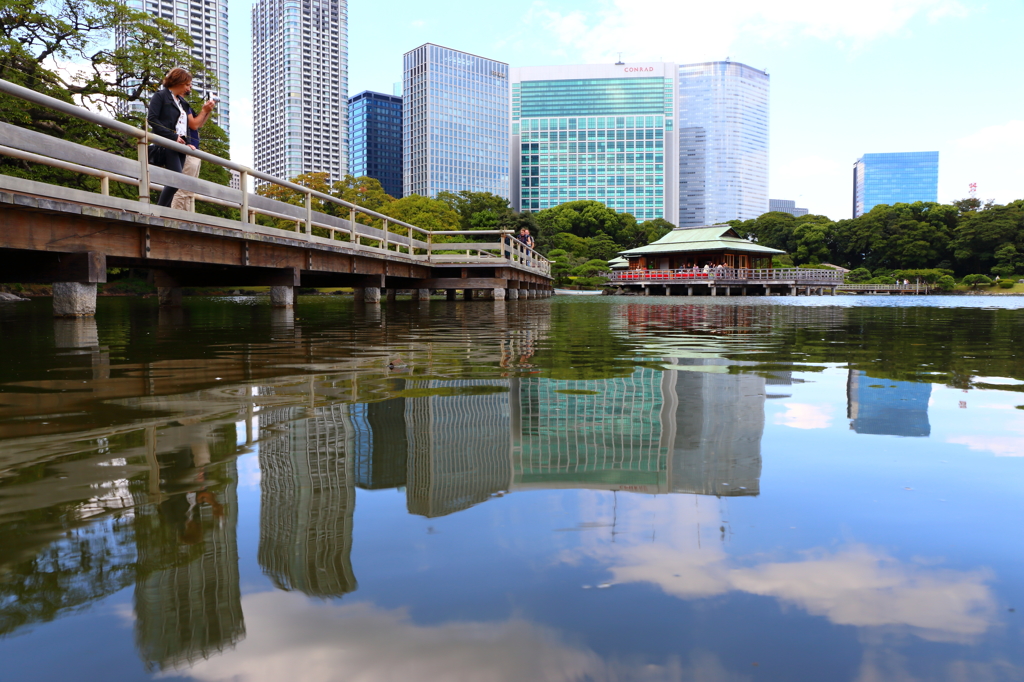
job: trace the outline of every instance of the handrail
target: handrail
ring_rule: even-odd
[[[97,113],[10,82],[0,78],[0,92],[52,109],[136,139],[139,152],[137,180],[109,170],[92,169],[60,159],[41,156],[30,151],[0,145],[0,153],[35,163],[45,164],[100,178],[102,194],[107,194],[110,180],[139,186],[139,202],[148,203],[151,184],[146,144],[154,144],[177,153],[183,153],[239,173],[241,181],[240,200],[235,204],[197,191],[204,201],[240,208],[242,224],[250,223],[250,214],[259,214],[295,222],[297,234],[301,225],[306,229],[306,239],[313,239],[312,228],[326,229],[330,235],[348,234],[353,245],[362,249],[361,238],[379,242],[386,252],[393,243],[397,252],[405,245],[411,257],[421,257],[413,254],[413,249],[426,250],[426,258],[430,261],[432,251],[444,250],[444,243],[434,241],[433,237],[460,235],[502,235],[497,245],[487,244],[512,260],[517,255],[524,266],[548,274],[551,264],[532,249],[513,238],[514,230],[429,230],[315,190],[184,145]],[[248,189],[246,179],[250,177],[289,189],[303,195],[304,201],[298,208],[304,213],[301,218],[267,208],[263,210],[254,207]],[[350,222],[347,229],[318,222],[314,216],[324,214],[312,211],[313,198],[344,208],[349,217],[337,219]],[[356,212],[383,222],[383,229],[359,224],[354,220]],[[409,231],[404,239],[393,239],[402,235],[387,229],[396,225]],[[495,258],[495,254],[474,248],[480,258]],[[356,224],[382,234],[369,234],[357,228]],[[413,239],[413,233],[426,235],[426,242]],[[264,201],[293,205],[261,196]],[[506,238],[515,243],[508,249],[504,243]],[[52,138],[68,145],[78,143]]]
[[[695,281],[712,283],[716,281],[773,281],[794,280],[842,284],[842,272],[830,269],[788,268],[719,268],[706,271],[702,269],[682,268],[673,270],[662,270],[640,269],[613,271],[610,277],[611,282],[646,281]]]

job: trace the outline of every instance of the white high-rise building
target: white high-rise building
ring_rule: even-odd
[[[204,100],[216,97],[219,101],[216,111],[219,115],[215,121],[229,134],[230,109],[228,53],[228,0],[125,0],[125,4],[131,9],[148,12],[154,16],[167,20],[188,31],[193,41],[192,56],[203,61],[210,72],[216,75],[219,87],[213,88],[201,75],[196,75],[193,81],[193,92]],[[145,114],[148,102],[134,102],[127,106],[129,110]],[[119,32],[117,38],[119,45],[137,38]]]
[[[348,135],[347,0],[257,0],[252,10],[253,52],[254,155],[256,170],[287,179],[309,172],[327,172],[331,181],[341,181],[347,173],[348,160],[347,139]]]
[[[405,54],[403,60],[403,195],[435,196],[439,191],[457,192],[463,190],[487,192],[509,199],[509,68],[507,64],[432,44],[425,44]]]
[[[678,88],[679,98],[678,126],[679,146],[679,226],[711,225],[737,219],[755,218],[768,211],[769,79],[767,72],[739,63],[724,61],[679,66]]]

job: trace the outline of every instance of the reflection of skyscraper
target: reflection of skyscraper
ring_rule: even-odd
[[[288,424],[290,439],[272,441],[275,447],[261,447],[260,458],[261,480],[261,520],[258,559],[262,568],[278,587],[320,597],[337,597],[356,590],[356,581],[351,566],[352,520],[355,501],[351,459],[345,446],[348,433],[346,405],[336,404],[316,409],[313,417]]]
[[[408,454],[408,444],[405,421],[406,401],[402,398],[394,398],[383,402],[354,404],[350,408],[350,418],[353,429],[352,441],[356,485],[365,489],[397,488],[406,485]]]
[[[511,397],[519,402],[520,423],[516,424],[519,447],[513,458],[515,487],[582,488],[669,492],[668,452],[671,445],[671,430],[664,426],[672,418],[666,385],[673,373],[639,367],[632,376],[612,379],[571,381],[540,379],[520,380],[520,390]]]
[[[509,450],[509,394],[505,391],[473,395],[473,386],[492,387],[499,383],[494,381],[430,382],[410,382],[410,386],[419,389],[449,391],[453,394],[407,398],[405,411],[410,457],[408,474],[407,503],[410,512],[429,517],[441,516],[470,507],[489,498],[493,493],[508,489],[511,477]]]
[[[693,369],[672,372],[675,377],[673,392],[676,404],[674,408],[674,446],[671,467],[671,492],[736,496],[758,494],[761,465],[760,445],[764,424],[765,378],[752,374],[729,374],[727,366],[737,362],[710,358],[698,359],[674,359],[673,364]],[[720,368],[721,372],[710,371]]]
[[[229,648],[245,637],[245,629],[241,607],[236,538],[237,510],[237,475],[234,459],[204,468],[204,487],[199,491],[171,493],[158,504],[138,507],[135,526],[138,551],[138,568],[135,594],[136,638],[139,653],[149,668],[163,670],[188,664]]]
[[[847,391],[848,401],[848,417],[851,421],[851,429],[861,434],[892,435],[911,437],[927,437],[930,433],[930,425],[928,417],[928,407],[931,391],[931,384],[888,380],[873,378],[858,370],[850,369],[848,377]]]

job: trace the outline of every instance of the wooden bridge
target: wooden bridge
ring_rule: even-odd
[[[378,303],[383,290],[390,299],[398,289],[410,289],[422,300],[441,288],[452,301],[460,289],[467,300],[476,295],[499,299],[549,296],[552,292],[549,262],[514,238],[510,230],[428,230],[202,152],[0,79],[0,91],[135,138],[139,159],[130,159],[0,122],[0,154],[100,179],[99,194],[0,174],[0,282],[53,283],[55,316],[93,316],[98,283],[106,282],[107,267],[143,268],[152,271],[162,305],[180,304],[182,287],[270,285],[273,305],[292,306],[296,287],[353,287],[358,299]],[[239,190],[148,165],[148,144],[188,154],[239,173]],[[195,193],[197,200],[239,210],[239,221],[162,207],[150,203],[150,192],[167,184]],[[302,207],[248,192],[249,179],[290,189],[305,198]],[[138,200],[110,196],[110,181],[138,187]],[[314,210],[314,201],[333,206],[334,215]],[[260,224],[259,215],[270,218],[293,229]],[[375,226],[359,222],[360,215]]]
[[[829,268],[816,269],[804,268],[736,268],[721,267],[705,271],[701,269],[683,269],[667,270],[635,269],[612,272],[609,284],[625,291],[638,291],[645,295],[732,295],[785,295],[814,294],[823,295],[827,289],[832,295],[843,286],[843,272]]]

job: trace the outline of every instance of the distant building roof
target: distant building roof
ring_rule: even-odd
[[[628,262],[624,257],[619,256],[608,261],[608,264],[611,269],[624,269],[628,268]]]
[[[692,227],[678,227],[657,241],[642,247],[620,252],[622,256],[637,256],[664,253],[719,251],[724,250],[765,255],[784,254],[785,251],[767,247],[754,243],[740,237],[730,225],[726,224]]]

